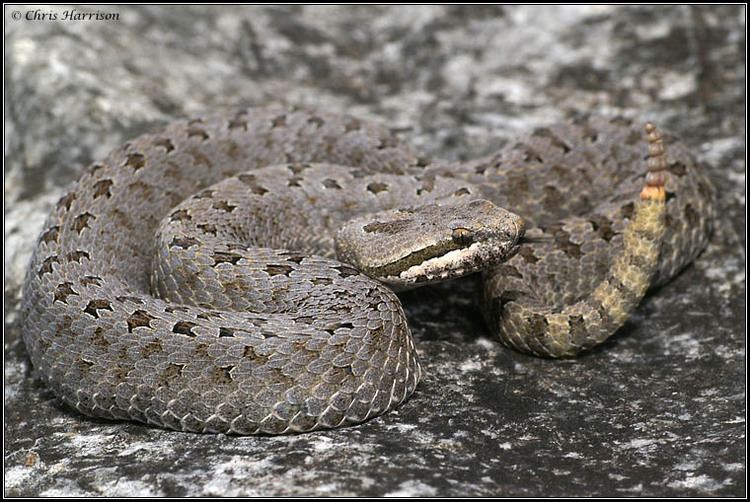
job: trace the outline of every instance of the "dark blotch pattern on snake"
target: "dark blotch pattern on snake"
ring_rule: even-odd
[[[650,129],[647,143],[642,130],[621,119],[596,118],[538,129],[489,157],[462,163],[429,160],[393,137],[385,128],[349,117],[299,109],[266,108],[179,122],[131,141],[91,167],[61,199],[45,224],[24,283],[22,333],[34,367],[57,396],[83,413],[106,418],[135,420],[179,430],[244,434],[306,431],[358,423],[389,410],[408,398],[420,380],[420,365],[399,301],[390,288],[364,274],[376,275],[397,289],[450,278],[485,267],[482,300],[487,323],[505,344],[535,354],[554,357],[575,355],[609,337],[636,307],[648,286],[665,282],[699,254],[710,234],[713,190],[684,146]],[[525,219],[526,237],[521,219],[495,206],[511,209]],[[347,263],[335,260],[337,250]]]

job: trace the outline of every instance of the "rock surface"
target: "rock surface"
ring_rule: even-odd
[[[27,7],[5,6],[6,53],[5,288],[5,494],[11,496],[386,495],[477,496],[696,496],[741,495],[746,493],[745,404],[745,13],[745,6],[577,6],[412,6],[76,7],[74,14],[117,13],[119,19],[69,19],[73,7]],[[484,328],[473,300],[471,280],[402,295],[427,375],[411,399],[396,411],[357,427],[297,436],[245,438],[175,433],[135,424],[92,420],[61,406],[33,375],[16,322],[24,269],[45,216],[64,188],[84,167],[127,139],[175,118],[211,110],[272,103],[311,105],[385,122],[422,150],[443,158],[471,158],[495,150],[516,133],[586,111],[650,119],[681,136],[707,164],[720,196],[720,220],[710,248],[674,281],[649,295],[631,321],[605,346],[573,361],[548,361],[521,355],[499,345]]]

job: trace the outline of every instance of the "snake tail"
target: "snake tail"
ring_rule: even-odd
[[[639,304],[650,286],[658,265],[660,250],[665,231],[666,196],[664,171],[668,168],[661,132],[649,122],[645,127],[648,144],[647,175],[633,218],[624,231],[622,249],[614,257],[603,279],[587,294],[577,301],[561,306],[552,306],[530,295],[509,294],[486,298],[502,278],[496,275],[485,283],[485,303],[492,306],[488,311],[490,325],[499,328],[499,335],[503,343],[523,352],[538,356],[555,358],[572,357],[603,342],[620,328]]]

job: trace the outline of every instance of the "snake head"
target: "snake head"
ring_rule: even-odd
[[[524,222],[520,217],[486,200],[477,200],[446,205],[431,204],[414,208],[383,211],[351,220],[336,233],[335,242],[338,259],[354,266],[364,273],[383,282],[396,290],[401,290],[460,277],[495,265],[513,256],[524,233]]]

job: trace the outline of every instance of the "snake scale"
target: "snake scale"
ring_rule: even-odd
[[[307,431],[359,423],[395,407],[412,393],[421,377],[420,363],[399,301],[393,291],[483,270],[481,306],[489,328],[506,344],[535,356],[570,357],[603,341],[623,323],[649,287],[669,280],[705,247],[711,228],[713,189],[684,145],[650,127],[645,132],[626,120],[591,117],[537,129],[487,157],[461,163],[429,159],[394,137],[385,127],[347,116],[299,108],[270,107],[180,121],[131,141],[90,167],[59,201],[45,224],[25,279],[21,321],[24,340],[36,371],[60,399],[86,415],[133,420],[182,431],[267,434]]]

